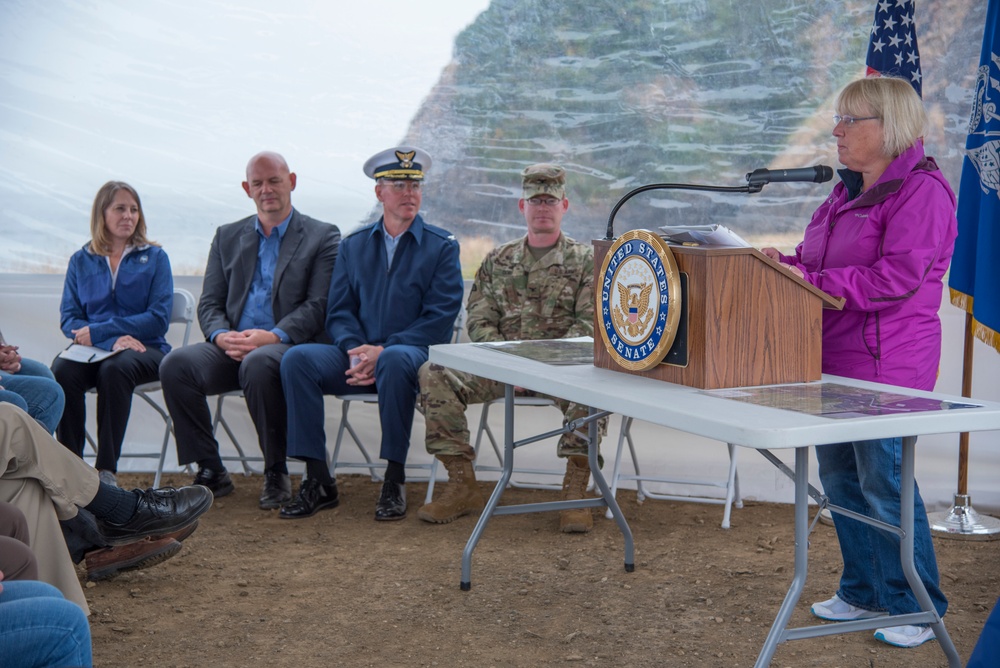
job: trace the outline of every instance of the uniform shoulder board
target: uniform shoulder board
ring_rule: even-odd
[[[447,241],[453,241],[457,242],[457,239],[454,234],[442,228],[429,224],[425,223],[425,231],[433,234]]]

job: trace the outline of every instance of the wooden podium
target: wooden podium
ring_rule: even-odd
[[[594,362],[596,366],[702,389],[710,389],[814,381],[821,378],[822,308],[842,309],[843,299],[833,297],[810,285],[755,249],[669,246],[682,278],[681,321],[673,346],[662,363],[646,371],[630,371],[620,366],[608,352],[602,339],[600,313],[595,314],[595,341]],[[613,242],[595,239],[595,288],[600,305],[600,268]]]

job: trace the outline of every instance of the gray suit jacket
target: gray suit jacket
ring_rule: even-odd
[[[315,341],[328,341],[324,328],[327,298],[341,235],[337,226],[310,218],[293,209],[291,220],[281,242],[272,291],[272,305],[276,326],[289,336],[293,344]],[[242,220],[219,227],[211,245],[198,310],[199,323],[206,338],[219,329],[233,330],[238,326],[256,268],[258,251],[258,236],[255,230],[255,215]]]

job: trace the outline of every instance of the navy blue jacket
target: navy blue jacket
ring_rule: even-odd
[[[60,309],[62,331],[71,340],[74,336],[71,331],[89,325],[91,342],[95,346],[109,351],[120,336],[129,335],[142,342],[145,346],[159,349],[165,353],[171,349],[165,338],[172,308],[173,282],[170,264],[166,252],[158,246],[148,246],[130,252],[123,257],[119,265],[116,286],[112,289],[111,272],[107,257],[91,253],[86,245],[69,259]]]
[[[330,287],[326,328],[334,344],[346,351],[364,344],[387,346],[397,345],[426,346],[448,342],[463,298],[464,288],[459,257],[459,243],[449,232],[428,224],[418,215],[400,240],[394,254],[392,266],[387,266],[382,219],[355,232],[342,240]]]

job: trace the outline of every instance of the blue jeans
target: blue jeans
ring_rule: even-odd
[[[20,370],[15,374],[0,371],[0,386],[21,396],[27,405],[27,413],[41,424],[50,433],[54,432],[63,414],[65,399],[62,389],[47,366],[35,360],[22,358]]]
[[[11,403],[30,415],[29,408],[27,404],[21,395],[6,389],[0,389],[0,402]]]
[[[59,590],[49,584],[35,581],[11,581],[2,583],[3,590],[0,594],[0,646],[3,650],[3,665],[7,668],[33,668],[41,666],[92,666],[92,651],[89,625],[83,610],[75,604],[64,599]]]
[[[902,438],[895,438],[816,446],[820,480],[831,503],[895,526],[900,525],[900,501]],[[866,610],[901,614],[919,612],[920,608],[900,565],[900,537],[834,512],[834,520],[844,565],[837,595],[845,602]],[[938,613],[943,617],[947,608],[947,601],[940,589],[937,565],[925,508],[918,489],[914,487],[914,558],[916,570]]]

